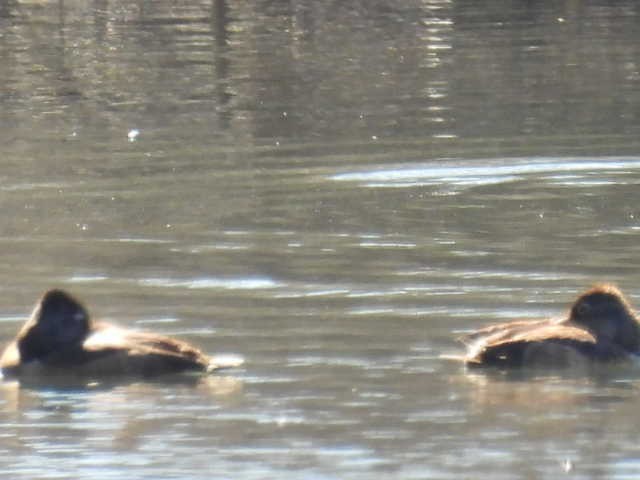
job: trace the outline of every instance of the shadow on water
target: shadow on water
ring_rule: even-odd
[[[236,394],[242,392],[242,381],[232,376],[226,375],[167,374],[154,377],[141,378],[137,376],[128,376],[104,378],[99,379],[69,375],[61,375],[38,378],[4,379],[5,391],[10,392],[15,388],[26,389],[36,391],[53,391],[73,393],[79,393],[97,391],[106,391],[121,387],[126,388],[131,385],[143,383],[165,387],[176,386],[191,387],[214,396],[222,396]]]

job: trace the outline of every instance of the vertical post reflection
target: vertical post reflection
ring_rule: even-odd
[[[228,13],[229,9],[226,0],[213,0],[211,15],[211,29],[214,40],[214,70],[216,90],[215,88],[220,124],[224,129],[228,129],[230,124],[230,114],[228,110],[228,105],[232,96],[228,90],[229,76],[229,68],[230,64],[229,60],[228,43],[229,39],[228,26],[229,20]]]
[[[454,126],[454,113],[451,106],[450,95],[451,86],[450,67],[453,63],[453,48],[452,41],[454,30],[454,22],[452,16],[452,0],[423,0],[421,7],[422,11],[421,23],[424,28],[422,32],[421,41],[422,57],[419,61],[419,68],[425,72],[426,83],[420,95],[421,99],[426,103],[426,120],[432,126],[429,130],[432,136],[436,138],[447,138],[456,137]]]

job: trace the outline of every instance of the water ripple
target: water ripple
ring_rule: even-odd
[[[277,288],[281,286],[279,282],[267,277],[220,278],[212,277],[203,277],[205,278],[185,279],[157,278],[151,278],[139,279],[137,283],[143,286],[176,288],[199,289],[232,289],[243,290],[266,289]]]
[[[565,158],[561,160],[554,158],[541,157],[537,158],[518,158],[491,160],[481,159],[451,162],[428,163],[416,166],[403,164],[395,167],[378,170],[348,172],[331,175],[330,180],[357,182],[369,187],[400,187],[448,184],[459,186],[474,186],[504,183],[515,181],[531,175],[546,176],[566,181],[567,177],[566,172],[580,172],[584,175],[572,175],[572,181],[597,172],[608,172],[640,169],[640,159],[633,157],[602,157],[597,159],[577,158]],[[606,181],[598,179],[593,181],[601,182]],[[564,174],[558,177],[557,173]]]

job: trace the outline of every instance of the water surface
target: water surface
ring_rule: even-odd
[[[577,294],[599,280],[615,282],[640,306],[637,190],[640,182],[638,8],[634,2],[494,2],[488,6],[468,1],[376,2],[354,5],[323,2],[8,2],[0,7],[1,102],[0,243],[5,258],[0,267],[0,337],[8,342],[45,288],[62,286],[86,301],[96,316],[186,339],[210,353],[239,353],[246,366],[218,376],[66,386],[4,383],[0,386],[0,472],[15,479],[116,478],[370,479],[385,475],[394,478],[636,478],[640,469],[635,452],[640,370],[622,367],[594,377],[585,374],[537,376],[469,372],[440,355],[462,352],[454,337],[486,323],[508,319],[562,314]]]

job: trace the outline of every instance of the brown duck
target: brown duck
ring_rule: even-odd
[[[31,316],[14,339],[6,348],[0,359],[0,368],[4,376],[17,377],[64,375],[71,376],[95,376],[130,375],[153,376],[159,374],[186,371],[209,372],[221,367],[198,349],[183,341],[151,333],[133,331],[107,323],[92,321],[86,308],[69,294],[61,290],[54,289],[45,293],[36,306]]]
[[[493,325],[480,329],[461,339],[467,346],[467,354],[463,359],[468,366],[551,366],[568,367],[577,363],[612,362],[629,359],[640,351],[640,323],[621,292],[613,285],[604,284],[596,286],[579,296],[571,307],[567,316],[559,319],[531,320],[516,321]]]

